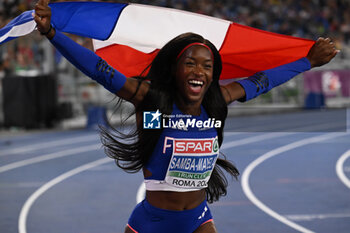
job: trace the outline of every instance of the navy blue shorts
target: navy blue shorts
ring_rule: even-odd
[[[136,206],[129,219],[128,225],[134,232],[139,233],[156,233],[160,232],[175,233],[190,233],[194,232],[197,228],[204,224],[213,220],[209,209],[205,200],[197,207],[193,209],[181,211],[174,211],[162,209],[153,206],[148,203],[147,200],[144,200]]]

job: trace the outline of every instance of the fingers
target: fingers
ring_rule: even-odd
[[[40,5],[47,6],[48,5],[50,1],[48,0],[39,0],[37,4]]]
[[[320,50],[323,50],[325,54],[333,55],[334,54],[336,55],[338,52],[338,50],[336,50],[336,47],[333,41],[329,38],[323,39],[325,38],[320,37],[317,41],[316,43]]]
[[[44,0],[40,0],[35,6],[35,15],[39,16],[41,18],[46,18],[50,19],[51,17],[51,10],[49,6],[44,4],[45,5],[41,4],[41,1],[45,1]],[[46,1],[48,0],[45,0]]]
[[[35,11],[41,11],[39,10],[44,11],[47,10],[45,11],[50,11],[50,7],[47,5],[41,5],[37,3],[35,6]]]
[[[35,6],[35,11],[38,15],[39,12],[50,11],[51,11],[50,7],[46,4],[39,4],[39,1]]]
[[[333,44],[332,40],[329,38],[327,38],[319,37],[316,42],[316,44]]]
[[[329,38],[325,38],[327,39],[320,40],[320,50],[322,50],[324,55],[323,63],[325,64],[332,60],[337,54],[340,51],[338,50],[337,50],[335,45],[333,41]],[[321,58],[322,57],[322,53],[320,53]]]
[[[42,18],[46,17],[50,17],[51,16],[51,12],[45,11],[35,11],[35,15],[36,15]]]
[[[41,32],[45,32],[49,29],[51,21],[51,10],[49,6],[48,7],[49,0],[39,0],[37,4],[35,6],[35,14],[33,15],[34,19],[37,24],[37,29]]]
[[[44,32],[48,31],[47,23],[40,17],[38,15],[34,15],[34,21],[36,22],[37,26],[37,30],[40,32]]]
[[[35,23],[36,21],[37,27],[40,32],[45,31],[45,29],[49,27],[51,25],[47,23],[48,21],[46,19],[39,16],[35,14],[33,15],[34,19]]]
[[[331,60],[336,56],[337,52],[336,51],[332,51],[334,52],[328,54],[328,56],[325,56],[324,60],[325,62],[329,62]]]
[[[42,21],[41,17],[37,16],[39,15],[33,14],[34,20],[38,25],[42,26],[42,24],[41,19]]]
[[[316,42],[309,51],[307,57],[309,60],[312,68],[313,67],[321,66],[325,64],[326,64],[330,61],[336,56],[339,51],[340,50],[337,50],[335,45],[331,38],[325,38],[319,37]]]

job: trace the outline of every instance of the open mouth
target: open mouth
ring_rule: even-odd
[[[189,80],[188,83],[190,88],[192,92],[199,93],[204,84],[204,82],[199,80]]]

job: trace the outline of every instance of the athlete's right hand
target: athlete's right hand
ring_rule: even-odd
[[[46,33],[50,30],[51,22],[51,8],[48,6],[49,0],[39,0],[37,4],[35,6],[35,10],[34,19],[37,24],[37,27],[38,31],[45,34]]]

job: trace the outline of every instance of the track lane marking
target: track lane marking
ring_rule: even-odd
[[[338,218],[350,218],[350,213],[330,213],[326,214],[302,214],[296,215],[298,214],[290,215],[285,215],[285,217],[291,220],[296,221],[312,221],[318,219]]]
[[[245,127],[237,128],[233,131],[242,132],[258,133],[279,132],[309,132],[307,131],[314,132],[314,133],[328,130],[332,130],[329,132],[334,132],[334,130],[340,127],[342,127],[345,125],[342,123],[337,122],[335,123],[318,123],[311,125],[310,124],[303,126],[296,125],[288,128],[283,127],[286,123],[284,122],[279,124],[273,124],[270,129],[269,127],[268,129],[267,125],[261,126],[257,126]],[[345,131],[347,129],[342,129]]]
[[[83,165],[69,171],[57,177],[46,183],[34,192],[26,201],[22,208],[19,216],[18,227],[19,233],[27,233],[27,231],[26,227],[28,214],[30,210],[30,209],[36,200],[44,193],[55,185],[77,174],[87,170],[94,167],[99,166],[112,161],[111,158],[103,158]]]
[[[61,140],[56,140],[48,142],[34,144],[34,145],[27,146],[23,146],[18,148],[3,150],[0,153],[0,157],[15,154],[28,152],[51,147],[66,145],[83,142],[90,141],[98,140],[98,135],[91,135],[87,136],[81,136],[63,139]]]
[[[344,163],[350,156],[350,150],[349,150],[343,154],[338,160],[336,164],[336,171],[337,175],[339,178],[344,184],[346,186],[350,189],[350,182],[349,178],[345,175],[343,168]]]
[[[305,127],[295,128],[295,132],[274,132],[264,133],[256,136],[248,137],[242,139],[229,142],[223,144],[220,149],[226,149],[238,146],[260,141],[267,139],[271,139],[284,136],[288,136],[296,134],[303,130],[306,131],[311,131],[316,129],[320,130],[321,129],[325,130],[333,128],[328,125],[330,124],[319,124],[318,127],[310,126],[309,127]]]
[[[145,183],[143,182],[142,182],[138,189],[136,197],[136,202],[137,204],[143,201],[145,197],[146,189]]]
[[[5,165],[0,167],[0,173],[4,172],[18,168],[29,165],[42,162],[45,161],[62,157],[85,152],[93,150],[98,150],[102,147],[100,143],[96,144],[95,144],[87,146],[83,146],[71,149],[69,149],[52,153],[40,156],[35,157],[30,159],[23,160]]]
[[[227,149],[238,146],[249,144],[251,143],[273,138],[285,136],[289,134],[296,134],[294,133],[270,133],[267,135],[265,134],[249,137],[238,140],[233,141],[225,143],[221,146],[220,150],[223,149]]]
[[[268,207],[259,200],[253,193],[250,187],[249,182],[250,175],[255,168],[266,160],[284,152],[300,147],[310,144],[319,142],[347,135],[349,135],[345,133],[332,133],[308,138],[291,143],[281,147],[279,147],[264,154],[256,159],[247,166],[243,172],[242,177],[242,188],[245,194],[250,201],[260,209],[264,212],[277,220],[298,231],[306,233],[312,233],[314,232],[297,224],[289,220],[285,217],[279,214]]]

